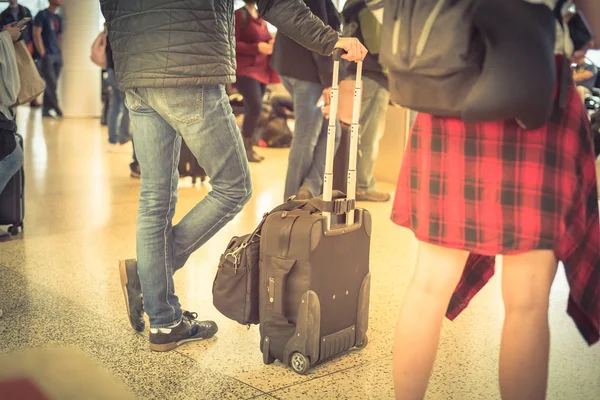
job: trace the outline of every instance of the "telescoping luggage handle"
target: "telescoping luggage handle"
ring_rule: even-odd
[[[354,96],[352,120],[350,134],[350,143],[349,166],[347,174],[347,198],[336,200],[336,202],[345,202],[346,207],[341,207],[347,209],[346,226],[350,226],[354,224],[355,220],[354,206],[348,208],[348,205],[354,205],[356,196],[356,171],[358,148],[359,123],[360,115],[362,92],[362,62],[357,62],[356,81]],[[328,125],[326,161],[325,166],[323,200],[327,203],[332,202],[333,190],[333,168],[335,152],[335,141],[337,122],[337,115],[339,99],[339,74],[341,57],[346,51],[342,49],[335,49],[333,56],[334,63],[333,68],[333,77],[330,106],[330,113]],[[331,229],[331,212],[322,212],[326,219],[327,231]]]

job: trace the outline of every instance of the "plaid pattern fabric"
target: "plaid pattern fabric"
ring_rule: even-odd
[[[600,328],[600,220],[598,209],[596,174],[589,124],[584,108],[572,85],[568,92],[566,109],[556,110],[548,124],[538,130],[524,131],[513,121],[505,121],[468,124],[457,118],[442,118],[420,113],[414,124],[410,140],[410,148],[404,158],[398,183],[392,217],[393,221],[412,230],[419,240],[446,247],[471,251],[461,280],[449,305],[447,317],[453,320],[494,274],[494,255],[499,254],[516,254],[537,249],[553,249],[565,266],[570,288],[568,313],[574,320],[587,342],[591,344],[599,340]]]

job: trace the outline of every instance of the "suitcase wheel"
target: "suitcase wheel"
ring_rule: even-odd
[[[8,232],[13,236],[14,236],[18,235],[19,231],[19,227],[14,225],[9,227]]]
[[[296,352],[291,355],[290,360],[290,367],[297,373],[303,375],[307,373],[310,368],[310,360],[304,355],[298,352]]]
[[[365,348],[368,344],[368,338],[366,334],[363,341],[355,346],[358,350],[361,350]]]

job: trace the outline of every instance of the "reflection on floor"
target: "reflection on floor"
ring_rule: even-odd
[[[13,352],[36,348],[48,348],[48,354],[63,354],[94,361],[104,380],[111,379],[115,390],[128,390],[140,398],[155,399],[389,399],[393,397],[391,369],[393,325],[411,273],[416,245],[410,233],[393,225],[389,219],[391,204],[368,204],[374,220],[372,263],[373,274],[369,345],[364,351],[346,355],[314,369],[308,376],[299,376],[278,364],[264,366],[258,346],[259,336],[257,326],[249,330],[223,317],[212,307],[211,288],[218,258],[229,238],[252,230],[264,212],[276,205],[282,196],[286,159],[286,150],[261,150],[267,161],[252,167],[256,195],[244,211],[206,246],[193,255],[185,269],[176,275],[176,285],[183,304],[203,317],[215,319],[220,327],[218,338],[165,354],[152,353],[148,348],[146,336],[133,333],[126,320],[117,267],[117,259],[135,256],[135,226],[139,181],[129,178],[129,155],[106,152],[107,133],[96,120],[41,120],[38,111],[30,115],[27,108],[20,110],[19,125],[25,138],[27,199],[25,235],[0,245],[0,307],[4,312],[0,327],[0,376],[7,377],[17,368],[38,367],[37,375],[46,377],[40,386],[54,388],[47,393],[60,393],[60,382],[79,381],[76,369],[63,365],[70,375],[52,384],[41,370],[49,365],[46,352],[41,363],[28,363],[19,355],[12,357],[20,363],[8,362]],[[497,361],[503,315],[498,274],[454,323],[446,321],[438,358],[427,399],[498,399]],[[563,272],[556,278],[551,301],[552,351],[549,399],[600,399],[600,345],[589,349],[566,314],[567,287]],[[190,181],[182,180],[176,220],[208,192],[207,185],[192,187]],[[379,189],[392,191],[394,186],[382,184]]]

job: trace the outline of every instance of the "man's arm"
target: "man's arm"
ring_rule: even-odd
[[[576,69],[573,74],[573,78],[575,82],[580,82],[585,81],[593,77],[594,73],[591,71],[584,69]]]
[[[46,51],[44,45],[42,37],[42,34],[43,28],[39,26],[34,26],[33,32],[33,36],[34,44],[37,50],[40,57],[44,57],[46,55]]]
[[[339,35],[331,28],[325,25],[319,18],[315,16],[305,4],[299,0],[258,0],[257,4],[260,14],[268,21],[278,28],[279,31],[297,42],[311,51],[327,56],[331,55],[339,39]]]

